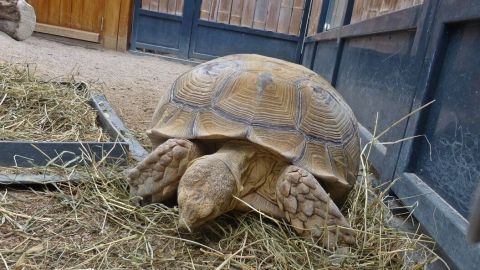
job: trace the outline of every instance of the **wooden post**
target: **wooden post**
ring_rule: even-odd
[[[296,61],[297,63],[301,63],[301,59],[303,51],[304,45],[304,41],[306,34],[308,24],[308,20],[310,15],[311,7],[311,0],[305,0],[303,14],[303,16],[300,28],[299,38],[297,46],[296,57]]]
[[[132,12],[133,1],[129,0],[121,0],[120,12],[119,19],[118,28],[117,51],[126,51],[128,48],[128,37],[130,33],[131,26]]]
[[[316,32],[316,33],[320,33],[324,31],[325,29],[325,25],[327,14],[328,9],[330,2],[330,0],[323,0],[320,8],[320,12],[317,25]],[[313,52],[311,58],[309,66],[310,69],[313,70],[317,51],[318,47],[318,42],[314,42]]]
[[[0,31],[5,32],[13,38],[17,40],[23,40],[31,36],[35,27],[36,22],[36,18],[34,10],[32,6],[31,6],[23,0],[0,0]]]

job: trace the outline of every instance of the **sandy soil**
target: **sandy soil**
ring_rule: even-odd
[[[142,130],[146,129],[160,94],[167,89],[178,76],[192,68],[192,66],[162,59],[158,57],[117,52],[100,49],[95,49],[69,45],[47,40],[43,38],[34,36],[22,42],[15,41],[3,33],[0,33],[0,61],[19,63],[30,63],[36,66],[37,74],[46,79],[68,77],[73,74],[76,79],[89,82],[92,87],[103,92],[128,127],[135,130]]]
[[[87,81],[95,88],[103,92],[130,129],[137,130],[144,130],[148,125],[159,95],[168,88],[179,75],[189,70],[192,66],[169,61],[152,56],[142,56],[69,45],[43,39],[35,36],[23,42],[17,42],[0,32],[0,61],[19,63],[30,63],[36,66],[37,74],[46,79],[59,79],[73,74],[77,79]],[[17,217],[23,219],[27,219],[26,223],[31,224],[29,216],[44,214],[53,215],[57,214],[74,213],[68,208],[63,209],[58,199],[51,196],[46,196],[42,188],[38,188],[40,192],[24,187],[10,187],[0,186],[0,205],[8,209],[0,208],[0,212],[8,210],[11,216],[20,213]],[[49,240],[38,238],[30,227],[18,225],[18,229],[0,225],[0,245],[13,250],[13,246],[20,247],[19,243],[29,244],[33,239],[36,243]],[[106,237],[101,233],[80,234],[75,231],[73,235],[77,236],[73,241],[91,240],[97,243],[97,239],[89,237]],[[20,246],[28,253],[32,248]],[[4,266],[0,261],[0,270]],[[167,246],[166,242],[158,245]],[[25,230],[32,235],[24,233]]]
[[[100,48],[78,46],[61,43],[34,36],[22,42],[15,41],[0,31],[0,61],[15,63],[28,63],[36,68],[36,74],[41,78],[46,80],[53,79],[58,80],[67,79],[73,75],[75,79],[88,82],[91,87],[104,93],[116,111],[124,121],[127,127],[138,132],[146,129],[156,105],[159,95],[169,87],[179,75],[189,70],[192,66],[162,59],[156,56],[140,55],[104,50]],[[17,186],[12,187],[0,186],[0,205],[6,205],[7,200],[15,202],[8,206],[12,212],[28,213],[32,215],[40,211],[50,211],[52,205],[58,205],[52,198],[35,192],[27,187]],[[2,225],[0,220],[0,246],[15,245],[21,243],[25,239],[17,235],[16,230]],[[0,263],[0,270],[5,264]]]

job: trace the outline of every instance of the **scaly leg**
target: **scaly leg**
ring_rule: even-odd
[[[281,174],[276,187],[277,201],[280,209],[284,211],[286,220],[291,223],[297,233],[303,237],[321,237],[325,247],[334,247],[338,243],[354,244],[355,240],[353,234],[345,218],[316,179],[307,171],[301,168],[294,166],[288,166]]]
[[[184,139],[169,139],[157,147],[142,161],[133,169],[130,172],[128,176],[128,182],[130,186],[130,193],[132,197],[137,197],[137,201],[143,204],[154,202],[160,202],[172,198],[176,193],[179,181],[187,168],[190,162],[201,155],[200,149],[196,144]]]

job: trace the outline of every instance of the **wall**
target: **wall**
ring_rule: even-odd
[[[426,0],[420,6],[409,0],[410,7],[391,12],[356,13],[362,21],[345,25],[349,18],[340,20],[341,24],[334,28],[308,37],[305,45],[302,64],[323,76],[335,86],[352,108],[359,122],[363,146],[372,145],[370,159],[383,181],[397,180],[391,189],[406,206],[414,206],[412,213],[434,239],[454,268],[463,269],[476,269],[480,263],[480,245],[470,245],[466,240],[469,212],[474,190],[480,183],[480,78],[480,55],[478,49],[480,42],[480,7],[477,0]],[[348,0],[342,12],[337,14],[326,12],[324,20],[328,23],[336,20],[328,19],[336,16],[343,17],[355,12],[353,2]],[[380,13],[384,15],[363,19],[363,14],[371,15]],[[335,1],[330,1],[329,10],[335,10]],[[381,1],[369,1],[378,5]]]
[[[201,14],[200,18],[203,20],[246,27],[256,29],[294,35],[299,35],[305,2],[305,0],[203,0],[201,7]]]
[[[413,6],[417,5],[422,4],[424,0],[356,0],[355,2],[351,20],[351,23],[359,22],[364,20],[386,14]]]

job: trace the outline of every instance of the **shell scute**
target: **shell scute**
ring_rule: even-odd
[[[357,122],[352,111],[337,91],[324,79],[312,71],[302,66],[284,61],[257,55],[233,55],[219,58],[197,66],[177,79],[173,86],[162,98],[153,117],[149,134],[152,141],[162,138],[207,139],[233,138],[248,140],[284,157],[293,164],[302,167],[326,184],[326,190],[337,190],[339,194],[331,194],[332,198],[343,196],[352,186],[358,171],[360,148]]]

